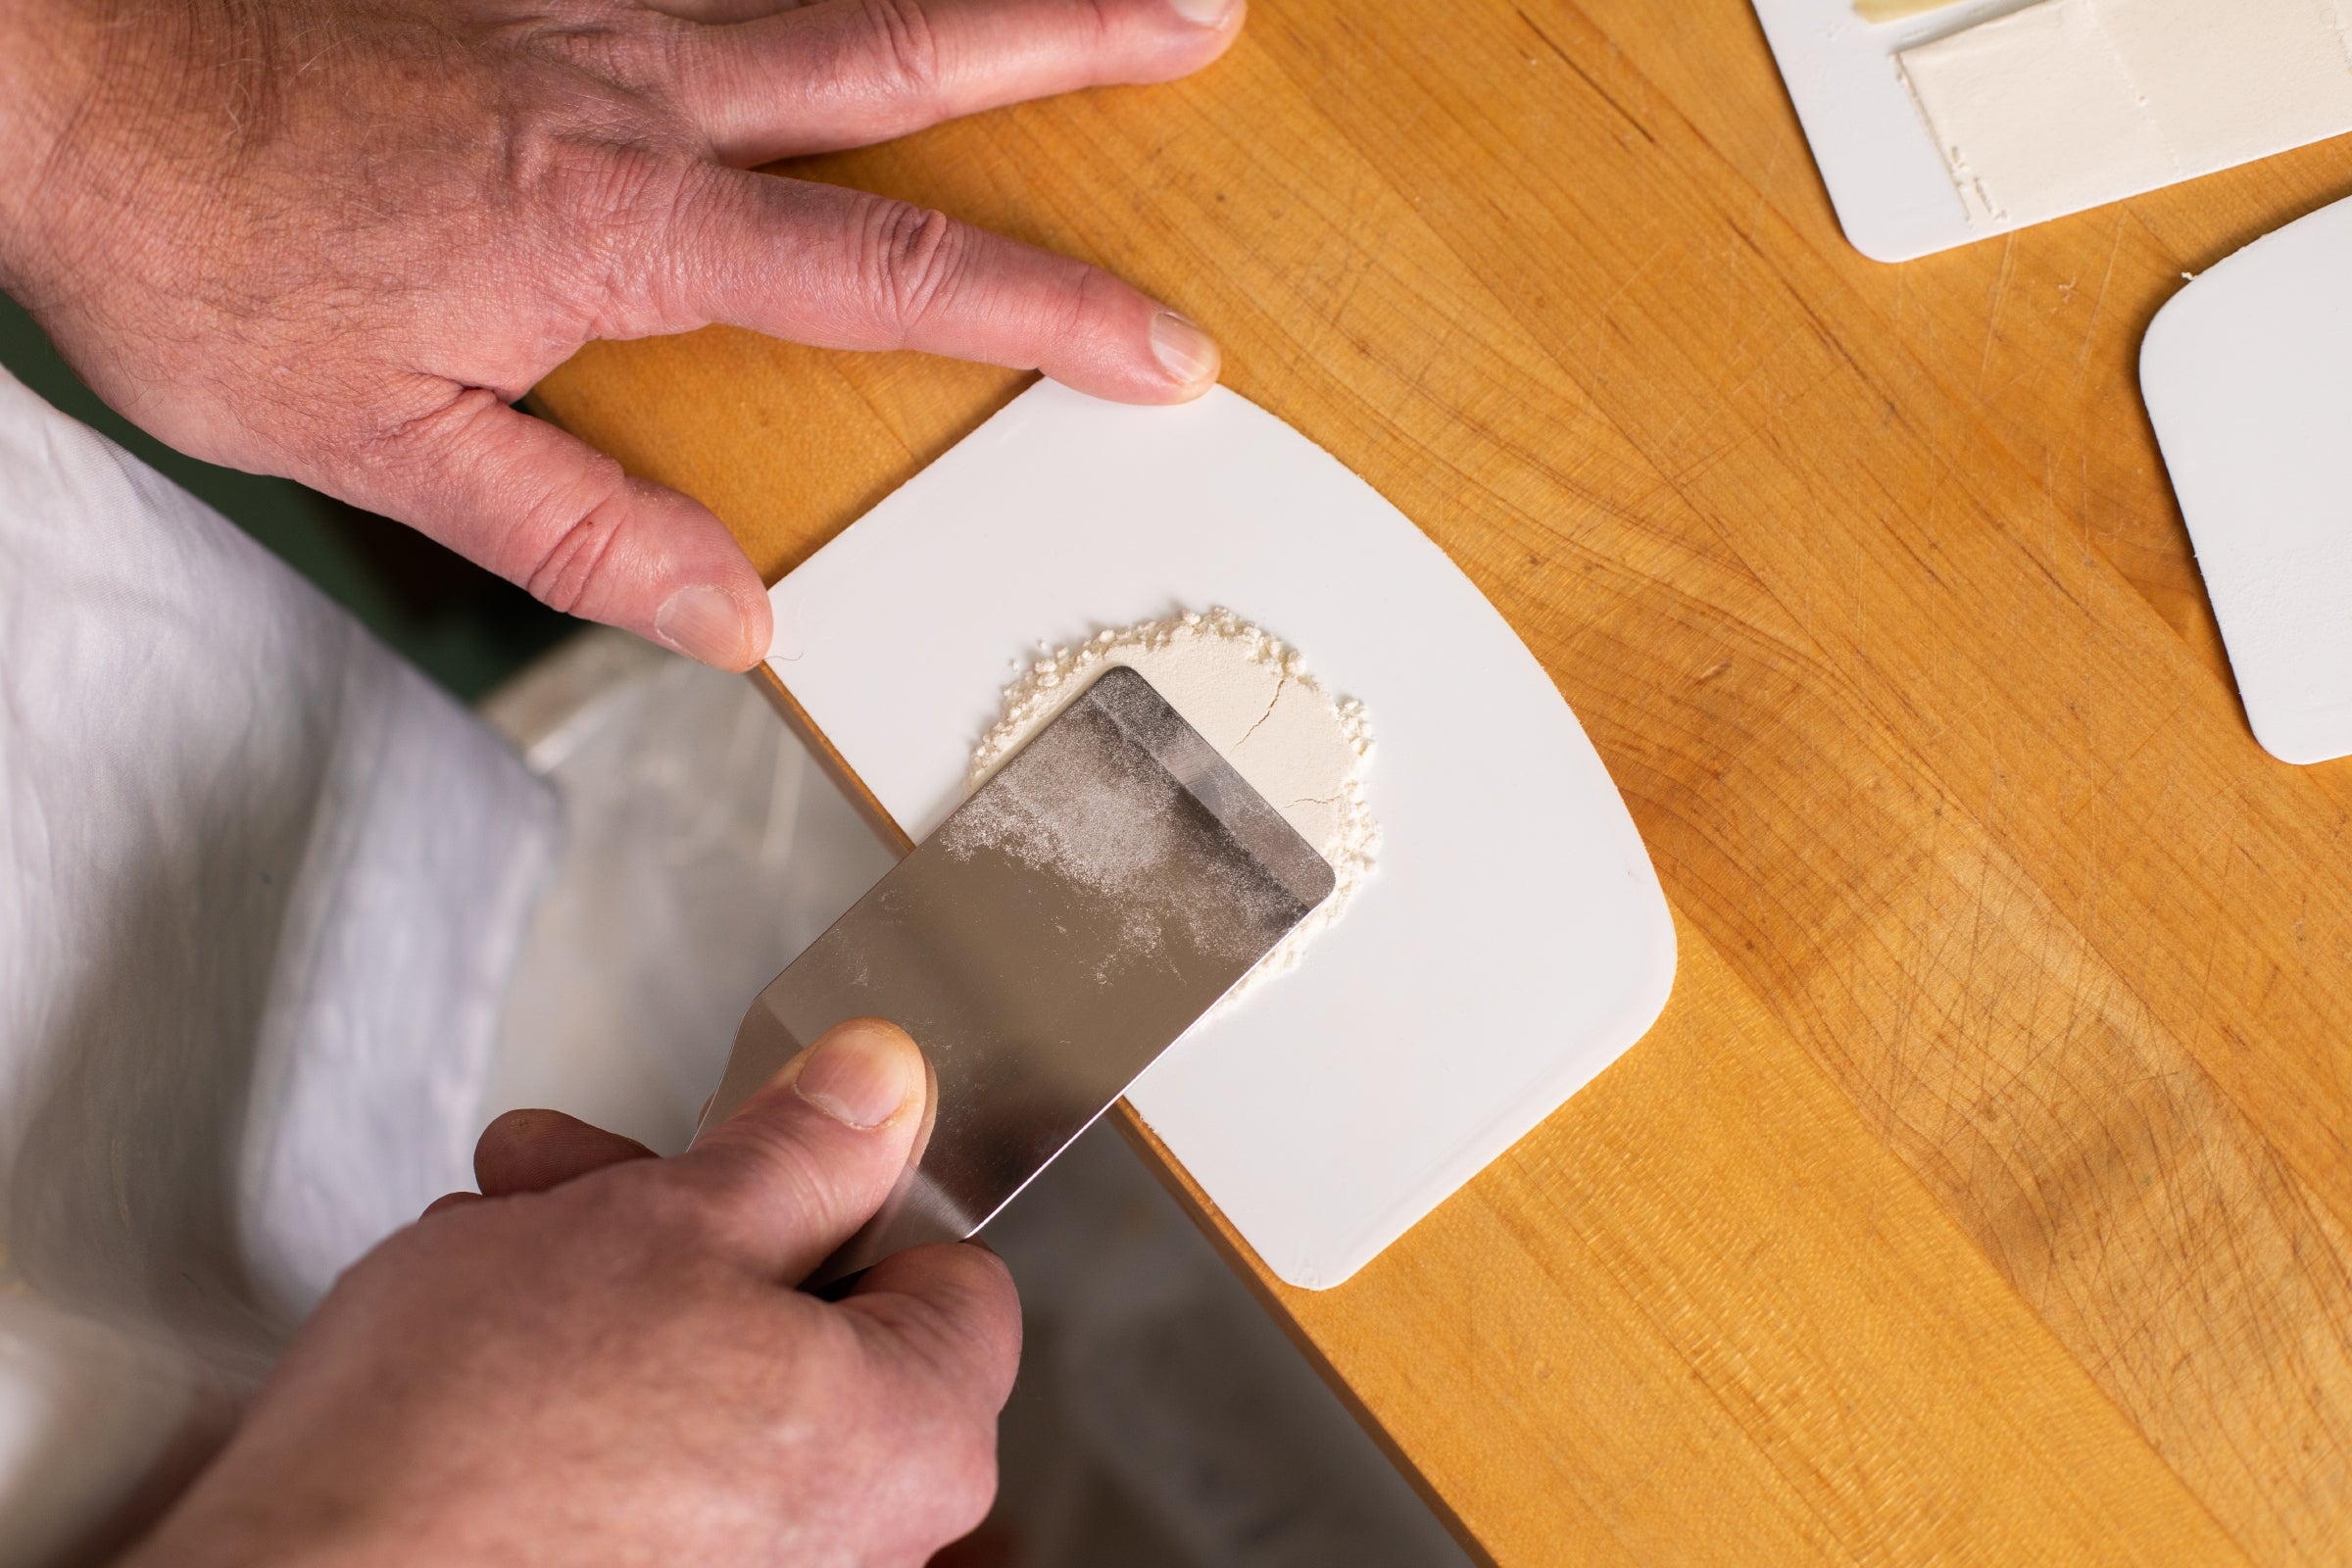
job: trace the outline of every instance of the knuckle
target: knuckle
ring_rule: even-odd
[[[549,540],[517,579],[526,590],[553,609],[571,614],[587,602],[619,532],[625,480],[617,464],[601,456],[586,463],[571,482],[524,503],[523,536]]]
[[[943,213],[898,202],[879,202],[863,231],[860,268],[869,295],[885,323],[902,341],[952,296],[969,256],[962,230]]]
[[[465,445],[468,433],[496,415],[499,399],[485,387],[460,387],[453,392],[435,391],[424,404],[397,405],[370,432],[356,456],[370,467],[400,473],[418,471],[429,473],[445,468]]]
[[[526,261],[550,285],[551,304],[569,308],[593,333],[639,336],[637,303],[658,273],[698,158],[672,99],[681,46],[676,28],[651,10],[584,1],[571,9],[589,14],[561,25],[541,20],[515,24],[525,35],[509,41],[510,72],[489,86],[479,113],[492,131],[479,145],[487,193],[505,231],[521,234],[533,252]]]
[[[644,1234],[680,1247],[685,1251],[698,1254],[711,1250],[710,1244],[718,1239],[717,1217],[723,1210],[704,1184],[691,1179],[675,1168],[675,1161],[662,1161],[645,1167],[631,1194],[633,1226]]]
[[[600,132],[578,127],[532,127],[517,139],[518,182],[531,191],[542,208],[570,215],[602,227],[615,224],[630,225],[664,217],[671,210],[683,172],[679,160],[645,146],[610,139]]]
[[[669,78],[683,29],[669,17],[650,7],[603,0],[574,0],[555,14],[521,18],[509,25],[518,49],[601,83],[634,92],[656,89]]]
[[[665,316],[665,284],[683,215],[689,210],[693,171],[690,162],[656,147],[615,143],[599,134],[550,132],[520,156],[528,162],[517,177],[531,190],[534,204],[551,218],[548,229],[568,236],[555,272],[569,279],[570,306],[588,336],[633,337],[660,330]]]
[[[1057,291],[1058,306],[1049,307],[1052,318],[1043,324],[1050,341],[1071,345],[1102,330],[1104,323],[1117,320],[1126,287],[1108,273],[1084,264],[1071,263],[1075,275],[1069,286]]]
[[[870,53],[887,78],[887,85],[898,94],[921,101],[934,100],[943,88],[943,66],[940,39],[920,0],[863,0],[863,13],[871,41]]]
[[[901,1295],[868,1303],[887,1331],[907,1371],[921,1378],[947,1412],[993,1415],[987,1393],[994,1385],[989,1348],[974,1324],[975,1301],[967,1291],[944,1288],[936,1282],[923,1296]]]
[[[629,1172],[629,1181],[611,1184],[612,1192],[626,1194],[618,1202],[607,1195],[605,1212],[619,1219],[639,1257],[662,1276],[682,1283],[690,1279],[713,1284],[732,1275],[756,1249],[745,1200],[707,1174],[679,1169],[676,1159],[639,1162]]]
[[[681,1218],[709,1239],[731,1242],[773,1232],[777,1215],[825,1218],[833,1207],[830,1192],[808,1151],[788,1139],[735,1136],[699,1147],[689,1158],[666,1162]]]
[[[497,394],[483,387],[463,387],[429,411],[382,428],[368,441],[364,460],[375,469],[416,477],[447,507],[480,506],[498,521],[496,541],[480,562],[555,609],[567,613],[577,611],[600,581],[604,564],[623,522],[628,482],[618,463],[602,453],[584,452],[551,483],[537,466],[515,469],[499,460],[476,457],[468,451],[493,421],[514,416]]]
[[[1116,5],[1116,0],[1086,0],[1079,23],[1088,31],[1087,44],[1090,54],[1107,50],[1121,29],[1122,22],[1131,14]]]

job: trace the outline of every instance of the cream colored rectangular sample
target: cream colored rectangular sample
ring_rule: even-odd
[[[2046,0],[1900,53],[1896,59],[1973,217],[2007,223],[2035,222],[2352,130],[2352,54],[2346,51],[2352,0]]]
[[[1956,4],[1958,0],[1855,0],[1854,11],[1866,22],[1877,24],[1902,20],[1949,5]]]

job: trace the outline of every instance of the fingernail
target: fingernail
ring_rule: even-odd
[[[1199,325],[1172,312],[1162,311],[1153,318],[1151,328],[1152,349],[1162,368],[1185,386],[1204,386],[1216,378],[1222,359],[1215,343]]]
[[[1242,0],[1167,0],[1171,8],[1186,21],[1199,25],[1213,27],[1219,25],[1238,8]]]
[[[868,1129],[888,1121],[924,1081],[919,1056],[900,1031],[871,1021],[859,1020],[838,1026],[819,1039],[793,1081],[800,1097],[832,1118],[854,1128]]]
[[[734,599],[722,590],[704,583],[678,589],[662,604],[654,621],[659,637],[675,650],[702,662],[731,670],[745,667],[748,642],[746,619]]]

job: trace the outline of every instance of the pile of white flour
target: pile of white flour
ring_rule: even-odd
[[[1050,650],[1005,689],[1004,714],[975,750],[966,783],[967,795],[1108,666],[1127,665],[1141,673],[1332,864],[1334,892],[1255,967],[1235,996],[1264,976],[1294,967],[1314,936],[1339,918],[1372,870],[1379,835],[1363,789],[1373,746],[1361,703],[1331,693],[1311,676],[1297,651],[1226,609],[1211,609],[1102,632],[1077,646]]]

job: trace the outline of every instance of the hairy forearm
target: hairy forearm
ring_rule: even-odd
[[[67,132],[79,108],[88,101],[102,31],[87,9],[72,0],[0,0],[0,147],[6,148],[6,172],[0,175],[0,287],[21,297],[43,270],[35,253],[54,243],[43,238],[44,217],[58,204]]]
[[[6,146],[9,175],[0,181],[0,286],[37,312],[59,308],[104,282],[126,249],[172,242],[189,221],[184,179],[172,200],[157,199],[153,188],[165,165],[217,166],[234,159],[267,91],[273,51],[267,47],[278,8],[252,0],[0,0],[0,146]]]

